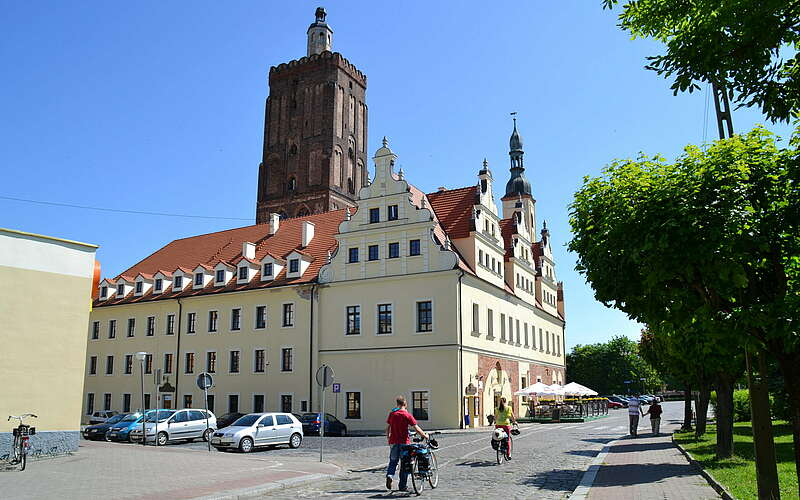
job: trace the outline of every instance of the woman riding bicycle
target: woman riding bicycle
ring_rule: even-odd
[[[508,459],[511,459],[512,446],[511,431],[510,423],[517,424],[513,411],[510,405],[506,405],[506,397],[501,397],[498,405],[494,412],[495,428],[504,430],[508,440]]]

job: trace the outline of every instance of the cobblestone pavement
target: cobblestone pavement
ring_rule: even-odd
[[[484,433],[450,434],[439,436],[440,450],[436,453],[440,464],[439,488],[424,491],[424,498],[451,499],[464,496],[471,498],[513,498],[558,499],[567,498],[578,485],[590,462],[606,444],[627,435],[627,410],[615,410],[606,418],[580,424],[535,424],[523,426],[521,435],[515,439],[513,461],[500,465],[496,464],[495,453],[490,447],[488,430]],[[385,465],[388,460],[388,448],[383,437],[370,438],[350,438],[336,442],[336,438],[326,441],[327,459],[345,468],[348,472],[341,477],[271,493],[262,497],[271,500],[303,498],[374,498],[403,497],[398,491],[388,492],[385,487]],[[682,417],[682,402],[665,403],[664,422]],[[640,431],[646,433],[645,424],[649,422],[640,422]],[[313,452],[309,444],[309,448],[304,448],[304,453]]]

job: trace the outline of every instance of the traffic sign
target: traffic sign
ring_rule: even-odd
[[[197,377],[197,383],[198,387],[202,390],[206,390],[213,386],[213,379],[211,375],[206,372],[202,372]]]
[[[340,393],[341,391],[341,384],[339,383],[333,383],[332,386],[332,392],[335,393]]]
[[[316,372],[316,381],[321,387],[326,388],[330,386],[333,382],[334,378],[334,374],[333,370],[330,366],[326,365],[322,365]]]

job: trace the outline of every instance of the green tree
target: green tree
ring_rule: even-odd
[[[697,90],[700,82],[716,83],[724,86],[737,104],[747,106],[757,106],[773,121],[788,121],[800,108],[800,63],[795,52],[800,48],[800,1],[774,0],[702,0],[686,1],[664,0],[638,0],[625,2],[619,15],[619,26],[634,37],[653,38],[666,44],[666,53],[649,57],[646,68],[673,80],[672,87],[674,93]],[[604,8],[612,9],[620,0],[603,0]]]
[[[752,350],[768,351],[778,362],[784,376],[792,410],[796,459],[800,462],[800,341],[796,325],[800,318],[800,166],[796,141],[789,148],[777,149],[772,135],[759,127],[748,134],[713,143],[706,151],[690,145],[674,164],[657,157],[617,161],[606,168],[601,178],[586,178],[570,207],[573,238],[568,247],[578,255],[577,269],[586,276],[598,300],[628,313],[632,318],[649,325],[665,323],[682,327],[693,324],[729,345],[745,344]],[[754,413],[754,428],[764,417]],[[761,401],[754,401],[753,408],[762,407]]]
[[[661,385],[661,381],[653,368],[639,356],[637,343],[623,336],[617,336],[605,343],[599,343],[575,346],[566,358],[567,371],[566,378],[568,382],[576,382],[593,389],[601,394],[625,393],[629,391],[636,393],[644,391],[655,391]]]

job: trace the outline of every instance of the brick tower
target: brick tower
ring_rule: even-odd
[[[340,54],[331,50],[333,30],[326,23],[326,12],[322,7],[316,9],[316,20],[307,30],[308,40],[306,57],[269,68],[269,96],[266,103],[263,155],[259,170],[256,217],[256,224],[267,223],[271,212],[286,217],[294,217],[352,206],[359,190],[367,180],[367,135],[366,76]]]

